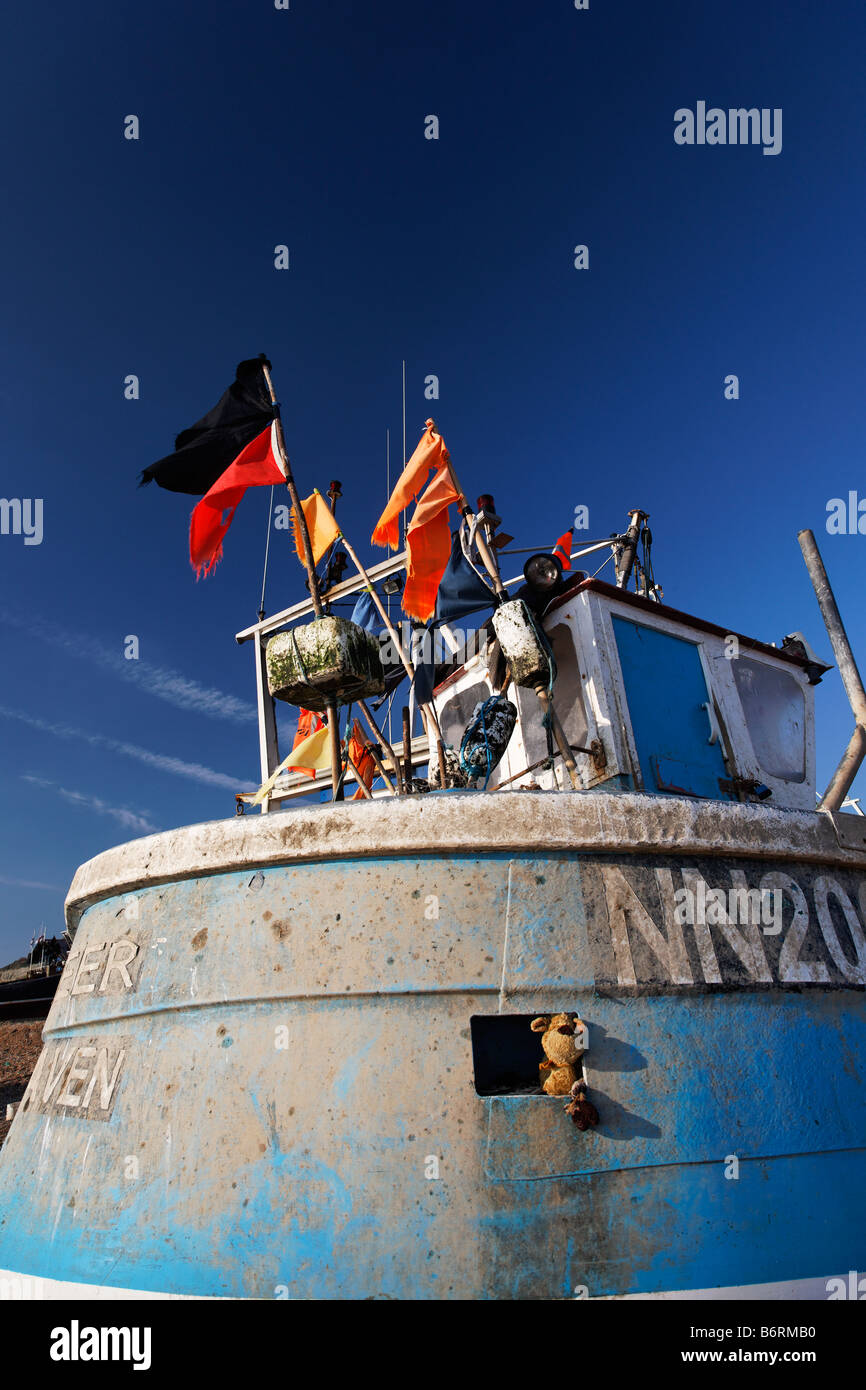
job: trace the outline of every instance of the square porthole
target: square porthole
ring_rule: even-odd
[[[531,1094],[542,1094],[538,1066],[546,1059],[539,1034],[532,1031],[530,1026],[536,1015],[490,1015],[472,1016],[470,1020],[475,1088],[478,1095]]]
[[[470,1017],[474,1080],[476,1093],[483,1096],[514,1095],[543,1095],[539,1066],[546,1059],[539,1032],[532,1032],[531,1025],[537,1014],[507,1015],[478,1015]],[[577,1063],[578,1076],[583,1074],[582,1065]]]

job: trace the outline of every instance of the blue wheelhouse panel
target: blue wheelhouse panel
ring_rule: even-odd
[[[616,616],[612,618],[629,710],[645,791],[719,799],[731,799],[719,783],[729,776],[719,740],[711,742],[713,725],[708,710],[710,698],[697,644]]]

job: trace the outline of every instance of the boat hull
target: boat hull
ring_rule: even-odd
[[[45,1048],[0,1157],[0,1269],[47,1281],[193,1297],[440,1299],[663,1296],[696,1289],[721,1297],[764,1285],[810,1297],[866,1263],[864,1064],[866,1053],[866,855],[840,845],[830,820],[822,815],[633,795],[449,793],[399,802],[354,803],[191,827],[112,849],[78,870],[66,908],[76,939],[45,1028]],[[602,1122],[577,1132],[556,1097],[530,1093],[513,1079],[532,1016],[577,1011],[590,1028],[585,1073]],[[674,895],[701,885],[779,891],[785,909],[779,921],[676,922]]]

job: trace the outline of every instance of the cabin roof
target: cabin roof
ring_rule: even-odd
[[[722,638],[733,636],[742,646],[804,669],[812,663],[804,656],[744,635],[637,594],[625,590],[598,579],[589,578],[557,595],[544,611],[544,618],[583,591],[595,592],[646,613],[665,617]],[[820,662],[823,671],[831,670],[832,666]]]

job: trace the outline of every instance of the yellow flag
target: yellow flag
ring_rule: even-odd
[[[328,725],[325,725],[307,738],[289,753],[280,765],[258,791],[252,801],[253,806],[259,804],[268,797],[281,773],[285,770],[301,770],[322,771],[329,770],[331,766]]]
[[[308,498],[301,501],[301,506],[306,520],[315,564],[317,564],[328,548],[339,536],[339,528],[325,498],[316,490]],[[303,544],[296,514],[293,509],[292,516],[296,553],[303,564],[304,558]]]
[[[321,728],[300,743],[287,758],[285,765],[289,770],[303,769],[323,771],[331,768],[331,758],[329,742],[329,730],[326,724]]]

